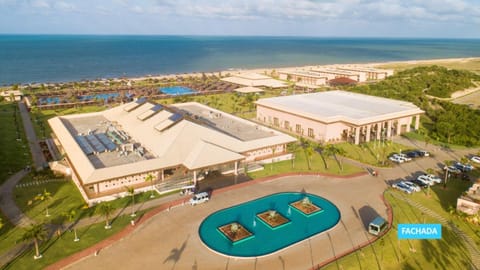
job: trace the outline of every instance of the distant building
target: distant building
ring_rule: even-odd
[[[413,122],[414,129],[418,129],[420,116],[424,112],[412,103],[390,99],[342,91],[328,91],[315,93],[261,99],[257,101],[257,121],[267,124],[281,130],[286,130],[290,132],[322,142],[338,142],[345,141],[357,144],[383,138],[388,138],[410,131]]]
[[[318,74],[318,73],[306,71],[279,71],[279,78],[283,80],[287,80],[293,82],[297,85],[299,86],[303,86],[313,88],[326,85],[328,80],[327,76],[323,76]]]
[[[241,94],[263,94],[264,92],[265,91],[261,89],[256,87],[248,86],[247,87],[243,87],[235,89],[234,92]]]
[[[320,67],[316,68],[312,68],[311,71],[319,75],[319,76],[323,76],[327,78],[327,80],[330,80],[338,78],[348,78],[354,80],[358,82],[365,82],[367,79],[366,75],[363,73],[354,72],[345,70],[342,70],[334,68],[325,68]]]
[[[53,139],[59,150],[64,155],[70,169],[73,180],[88,203],[116,198],[120,194],[125,193],[125,186],[132,186],[140,190],[148,190],[151,184],[144,181],[148,174],[154,177],[155,187],[160,193],[187,185],[195,185],[197,181],[214,172],[237,174],[239,168],[243,168],[251,162],[287,159],[292,155],[287,153],[286,145],[297,139],[277,131],[194,102],[165,106],[148,102],[144,98],[100,112],[54,117],[48,121],[53,131]]]
[[[0,96],[4,97],[5,100],[8,101],[20,101],[23,95],[19,90],[8,90],[0,92]],[[12,99],[13,97],[13,100]]]
[[[265,75],[254,73],[241,73],[236,75],[224,78],[221,79],[221,80],[240,85],[246,86],[259,87],[263,86],[273,88],[283,88],[287,86],[284,82],[274,79]]]
[[[393,75],[393,70],[387,69],[380,69],[368,67],[358,66],[353,66],[349,65],[347,66],[336,66],[336,69],[348,71],[358,73],[363,73],[366,80],[382,80],[388,77],[389,76]]]

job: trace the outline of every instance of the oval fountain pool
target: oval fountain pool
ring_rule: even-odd
[[[340,221],[340,213],[337,207],[329,201],[319,196],[307,193],[293,192],[278,193],[263,197],[224,209],[218,211],[208,216],[200,225],[199,234],[203,242],[211,249],[224,255],[238,257],[257,257],[267,255],[277,251],[334,227]]]

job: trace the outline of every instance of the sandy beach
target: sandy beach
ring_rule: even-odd
[[[295,70],[308,69],[314,67],[325,67],[346,66],[350,65],[366,67],[383,68],[386,66],[405,66],[428,65],[459,64],[463,64],[476,61],[480,62],[480,57],[471,57],[469,58],[451,58],[437,59],[417,60],[395,61],[379,62],[361,63],[339,64],[317,65],[297,66],[273,68],[240,69],[236,69],[216,71],[204,72],[185,73],[173,74],[157,75],[137,77],[127,78],[122,78],[122,80],[140,81],[150,79],[161,79],[165,78],[169,79],[181,76],[187,76],[200,77],[204,74],[208,76],[222,74],[222,75],[229,74],[234,75],[244,73],[254,73],[270,75],[272,71],[287,70]]]

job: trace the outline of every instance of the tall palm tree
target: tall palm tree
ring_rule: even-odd
[[[135,217],[136,216],[135,211],[135,202],[134,198],[135,194],[135,190],[133,186],[131,187],[125,186],[125,188],[127,191],[127,192],[132,199],[132,203],[131,208],[132,208],[132,212],[130,216],[133,217]]]
[[[338,158],[337,155],[344,155],[345,153],[345,151],[343,149],[336,146],[332,144],[328,144],[326,148],[327,150],[334,158],[341,171],[343,172],[343,165]]]
[[[109,221],[111,214],[113,214],[114,209],[112,205],[110,203],[106,202],[102,202],[97,206],[96,211],[99,214],[105,217],[106,224],[104,228],[106,229],[110,229],[111,227],[111,225]]]
[[[77,214],[75,210],[73,209],[72,209],[68,212],[66,212],[62,214],[67,220],[70,223],[72,223],[71,226],[74,232],[74,242],[78,242],[80,239],[78,238],[76,228],[72,222],[73,222]]]
[[[273,146],[272,148],[271,146],[272,154],[271,167],[271,171],[273,171],[274,155],[275,157],[276,150],[276,146]]]
[[[44,189],[43,193],[39,194],[36,196],[35,196],[34,200],[38,200],[43,202],[44,201],[48,202],[49,201],[52,199],[52,194],[45,189]],[[49,217],[50,215],[48,209],[48,205],[46,205],[46,217]]]
[[[28,228],[27,228],[21,238],[22,241],[33,241],[35,249],[35,252],[34,259],[39,259],[43,257],[40,253],[39,248],[39,242],[45,240],[47,237],[47,232],[43,224],[33,224]]]
[[[146,175],[145,180],[146,182],[150,182],[151,184],[151,193],[150,198],[154,198],[155,197],[153,193],[153,189],[154,189],[153,185],[154,181],[154,176],[150,173]]]
[[[307,161],[308,169],[311,170],[311,159],[314,153],[314,148],[311,143],[307,142],[307,143],[304,149],[307,159]]]
[[[292,153],[292,170],[295,166],[296,152],[297,151],[299,146],[297,142],[294,142],[287,145],[287,150]]]
[[[327,170],[329,169],[328,164],[325,157],[327,157],[331,155],[331,151],[330,153],[327,148],[321,143],[320,142],[315,144],[315,147],[318,152],[319,153],[322,160],[323,161],[325,170]]]

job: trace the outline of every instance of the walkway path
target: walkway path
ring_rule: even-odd
[[[396,198],[402,200],[406,202],[412,206],[420,210],[424,213],[434,218],[444,225],[448,226],[455,234],[461,238],[470,254],[472,260],[471,265],[472,269],[480,269],[480,252],[474,240],[457,227],[454,223],[442,216],[430,209],[424,206],[418,202],[412,200],[403,195],[399,194],[395,192],[390,192],[391,195]]]
[[[24,215],[22,211],[17,206],[13,197],[13,190],[18,183],[24,176],[28,174],[28,171],[22,170],[13,175],[9,178],[0,186],[0,208],[2,212],[10,221],[13,225],[21,227],[25,227],[33,223],[31,219]]]
[[[24,102],[20,101],[18,104],[26,136],[29,143],[30,150],[32,154],[32,158],[34,162],[37,169],[41,169],[46,165],[46,161],[38,143],[34,128],[27,108]]]

